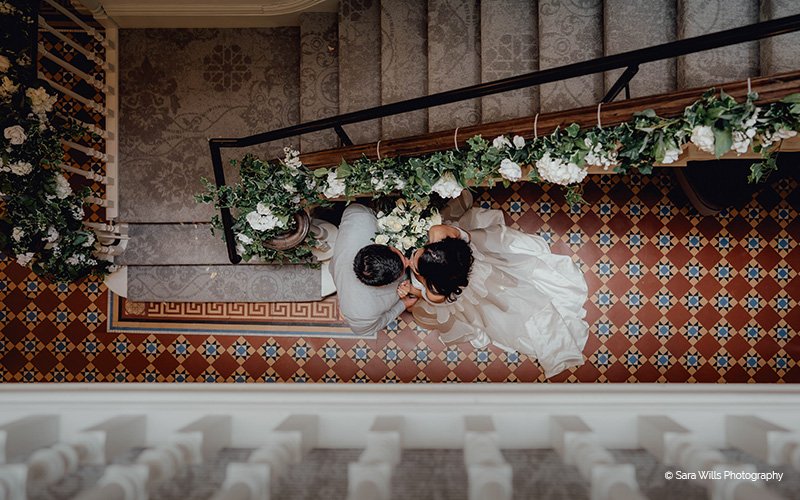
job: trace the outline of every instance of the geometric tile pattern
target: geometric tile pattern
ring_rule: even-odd
[[[570,255],[580,263],[590,287],[586,305],[590,334],[584,353],[588,363],[553,380],[571,382],[800,382],[800,307],[800,213],[800,187],[795,179],[782,179],[760,193],[747,206],[712,217],[700,216],[690,207],[668,171],[658,171],[650,176],[589,176],[584,189],[585,206],[568,206],[559,190],[529,184],[478,191],[476,201],[483,206],[502,209],[509,225],[547,238],[556,253]],[[445,346],[405,314],[373,339],[323,337],[307,335],[233,334],[223,331],[194,331],[147,333],[109,332],[108,323],[109,300],[115,300],[100,282],[89,280],[73,285],[51,285],[5,257],[0,263],[0,381],[235,382],[545,382],[537,363],[523,355],[509,354],[492,347],[476,349],[468,344]],[[163,323],[199,323],[189,309],[225,311],[225,305],[185,306],[134,303],[140,314],[159,314]],[[243,306],[231,305],[229,311],[247,311]]]

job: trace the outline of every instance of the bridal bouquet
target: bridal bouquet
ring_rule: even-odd
[[[377,214],[379,230],[373,241],[378,244],[393,246],[402,252],[424,245],[427,241],[428,231],[432,226],[441,224],[442,220],[438,210],[430,205],[427,200],[407,202],[402,197],[395,201],[395,207],[387,213],[381,211]]]

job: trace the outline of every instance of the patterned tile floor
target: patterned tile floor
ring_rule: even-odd
[[[584,269],[591,292],[587,304],[590,338],[585,349],[587,364],[552,380],[577,382],[800,382],[800,308],[800,245],[800,187],[796,180],[785,179],[764,190],[747,207],[704,218],[691,209],[668,171],[646,177],[592,176],[585,186],[587,205],[569,207],[558,190],[528,184],[482,191],[475,198],[480,205],[503,209],[510,225],[549,238],[555,252],[574,256]],[[0,262],[0,381],[238,382],[545,382],[537,364],[524,356],[509,355],[495,348],[475,349],[468,345],[446,347],[404,315],[375,339],[174,333],[108,333],[107,319],[108,292],[100,282],[90,281],[70,286],[48,284],[6,258]]]

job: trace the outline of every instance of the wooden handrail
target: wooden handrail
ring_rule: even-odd
[[[396,139],[380,141],[380,157],[404,157],[417,156],[454,148],[456,143],[460,147],[466,144],[466,140],[479,134],[488,139],[504,134],[522,135],[526,140],[534,138],[534,116],[459,128],[457,143],[454,139],[455,129]],[[613,126],[630,120],[636,112],[652,109],[661,117],[672,117],[681,115],[686,107],[698,100],[709,87],[704,87],[677,91],[671,93],[604,104],[601,110],[601,121],[604,126]],[[800,92],[800,70],[765,77],[751,78],[750,83],[752,90],[760,94],[757,103],[764,104],[778,101],[789,93]],[[338,165],[343,160],[351,161],[365,156],[371,159],[377,159],[377,142],[369,143],[305,154],[300,156],[301,161],[311,169]],[[597,123],[597,107],[593,105],[559,112],[540,114],[537,121],[537,131],[539,136],[552,133],[556,127],[577,123],[582,127],[594,127]],[[745,98],[748,86],[747,79],[714,86],[739,99]],[[679,162],[672,166],[681,166]]]

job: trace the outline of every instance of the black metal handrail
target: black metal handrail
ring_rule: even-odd
[[[365,121],[519,89],[622,68],[627,68],[604,97],[602,102],[610,102],[625,88],[637,72],[640,65],[646,63],[785,34],[800,30],[800,14],[781,18],[644,48],[497,80],[338,115],[239,138],[214,138],[209,141],[216,185],[220,187],[226,185],[220,149],[247,147],[327,129],[334,129],[345,145],[353,144],[341,126]],[[221,216],[229,258],[234,265],[242,260],[236,250],[233,232],[233,223],[229,209],[221,208]]]

